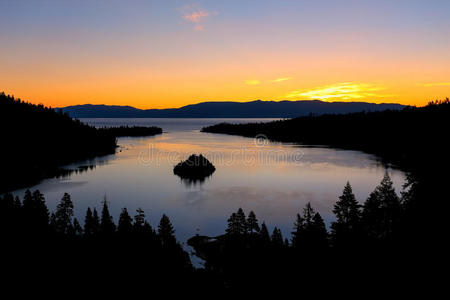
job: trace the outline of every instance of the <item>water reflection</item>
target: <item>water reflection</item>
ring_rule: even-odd
[[[107,195],[112,215],[117,222],[122,207],[127,207],[131,211],[142,207],[154,227],[163,213],[169,215],[176,229],[176,236],[183,241],[197,233],[211,235],[223,233],[228,216],[241,207],[247,212],[253,209],[260,221],[265,221],[271,231],[275,225],[281,228],[283,235],[290,236],[296,213],[308,202],[323,216],[328,225],[332,218],[332,208],[347,181],[352,183],[357,199],[362,202],[382,179],[386,168],[372,156],[359,152],[317,147],[309,147],[269,142],[263,146],[248,138],[199,132],[200,127],[220,122],[220,120],[190,120],[187,125],[181,120],[165,120],[160,124],[155,120],[138,120],[139,124],[162,126],[166,133],[159,136],[144,138],[119,138],[120,151],[116,154],[68,166],[73,172],[62,178],[49,179],[34,187],[40,189],[45,195],[50,209],[54,209],[65,191],[70,193],[74,202],[76,218],[83,220],[87,206],[99,208],[101,200]],[[202,181],[183,180],[173,174],[173,167],[193,153],[203,153],[216,167],[214,175]],[[404,181],[403,172],[393,169],[388,169],[398,193]],[[15,193],[23,197],[24,189]],[[170,123],[170,132],[163,124]]]
[[[191,188],[203,185],[212,175],[208,175],[210,176],[202,177],[194,177],[192,178],[178,176],[180,177],[180,181],[188,188]]]

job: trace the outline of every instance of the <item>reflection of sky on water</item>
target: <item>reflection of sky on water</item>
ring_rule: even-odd
[[[295,216],[308,201],[321,213],[328,224],[332,219],[332,206],[341,193],[346,181],[350,181],[359,200],[364,201],[382,178],[385,170],[372,156],[360,152],[269,143],[261,147],[254,143],[253,139],[235,136],[201,133],[196,130],[205,125],[216,123],[218,120],[189,120],[185,125],[183,120],[166,119],[162,121],[145,119],[138,120],[138,124],[162,126],[167,133],[158,136],[145,138],[119,138],[120,146],[117,154],[69,166],[73,168],[95,164],[95,168],[75,173],[66,178],[46,180],[34,187],[40,189],[45,195],[49,208],[54,209],[65,191],[70,193],[75,204],[76,215],[82,222],[87,206],[100,208],[100,203],[106,193],[116,222],[122,206],[132,211],[139,207],[144,209],[151,224],[155,226],[164,212],[174,223],[178,237],[183,240],[197,233],[212,235],[224,233],[227,217],[241,206],[245,211],[254,210],[260,221],[265,220],[270,229],[275,225],[280,226],[284,234],[290,234]],[[173,173],[173,165],[193,153],[203,153],[216,167],[215,173],[201,184],[187,184]],[[399,171],[389,169],[398,192],[404,181],[404,175]],[[163,124],[169,124],[170,131],[164,128]]]

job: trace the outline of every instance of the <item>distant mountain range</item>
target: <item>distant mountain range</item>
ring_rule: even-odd
[[[179,108],[159,109],[149,109],[143,110],[128,106],[93,105],[91,104],[69,106],[62,108],[57,108],[75,118],[289,118],[308,115],[310,113],[318,115],[323,114],[334,114],[367,111],[379,111],[388,109],[395,110],[403,109],[404,105],[387,103],[379,104],[360,102],[325,102],[317,100],[287,101],[264,101],[258,100],[249,102],[206,102],[184,106]]]

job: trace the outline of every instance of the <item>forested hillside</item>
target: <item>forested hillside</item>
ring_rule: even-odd
[[[0,152],[0,159],[2,167],[2,178],[4,178],[0,183],[0,192],[34,183],[41,179],[61,173],[60,166],[79,160],[91,158],[95,156],[114,153],[116,148],[116,137],[107,131],[102,131],[73,119],[65,114],[57,112],[51,108],[40,105],[34,105],[0,92],[0,123],[2,144]]]

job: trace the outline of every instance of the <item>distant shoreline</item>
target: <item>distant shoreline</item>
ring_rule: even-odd
[[[258,100],[249,102],[205,102],[197,104],[184,106],[179,108],[159,109],[151,109],[143,110],[128,106],[93,105],[89,104],[64,107],[54,109],[63,112],[74,118],[180,118],[287,118],[291,118],[310,115],[335,114],[349,113],[366,111],[399,110],[407,106],[399,104],[392,103],[385,103],[379,104],[363,102],[327,102],[316,100],[288,101],[262,101]]]

